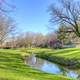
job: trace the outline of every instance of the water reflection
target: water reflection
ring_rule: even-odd
[[[62,74],[62,73],[58,66],[54,64],[50,63],[46,61],[44,61],[44,63],[41,67],[40,69],[43,71],[50,73],[58,74]]]
[[[78,77],[80,80],[80,78],[79,78],[80,74],[76,73],[76,72],[69,69],[63,67],[54,63],[49,62],[49,61],[38,58],[35,57],[35,55],[30,55],[32,56],[26,57],[25,63],[30,66],[34,68],[39,69],[45,72],[50,73],[56,74],[59,75],[63,75],[68,77],[75,78],[77,79]]]
[[[72,71],[69,71],[67,74],[67,76],[74,78],[78,78],[78,74]]]

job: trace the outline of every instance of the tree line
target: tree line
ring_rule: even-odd
[[[47,48],[48,46],[48,48],[53,46],[51,46],[52,42],[51,44],[52,41],[54,45],[54,41],[55,42],[57,38],[55,34],[53,33],[45,35],[44,35],[41,33],[27,32],[24,33],[20,34],[16,36],[13,38],[12,37],[8,38],[10,40],[6,40],[4,43],[3,48],[24,48],[22,47],[27,48],[36,47],[40,47]]]
[[[49,11],[51,16],[50,22],[51,24],[58,23],[59,25],[58,31],[57,29],[56,31],[49,34],[44,35],[40,33],[28,32],[23,33],[19,34],[16,35],[16,33],[13,37],[12,33],[13,34],[15,33],[16,25],[14,20],[8,15],[6,14],[11,11],[10,9],[14,10],[13,9],[13,6],[9,5],[6,1],[7,0],[0,0],[1,7],[0,8],[0,47],[3,48],[1,47],[8,48],[13,48],[28,47],[47,47],[54,48],[52,47],[57,48],[61,48],[66,44],[71,44],[73,39],[79,37],[80,37],[80,2],[78,1],[72,0],[74,1],[68,0],[58,0],[58,2],[57,6],[53,4],[49,7]],[[10,7],[8,8],[4,7],[3,4],[6,6]],[[51,29],[54,29],[54,27],[53,25]]]

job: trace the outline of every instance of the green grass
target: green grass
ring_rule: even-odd
[[[50,61],[55,62],[62,65],[66,66],[70,68],[79,68],[80,70],[80,49],[78,48],[62,49],[58,50],[46,49],[39,49],[41,48],[37,49],[33,48],[35,49],[32,49],[28,50],[30,49],[25,50],[24,48],[23,52],[27,52],[32,53],[32,52],[36,54],[37,54],[37,56],[42,58],[45,59],[49,60]]]
[[[0,80],[71,80],[73,79],[69,79],[65,77],[58,75],[60,76],[45,73],[35,69],[33,69],[30,67],[24,64],[24,56],[27,55],[25,56],[31,55],[29,53],[31,52],[26,53],[28,52],[25,53],[24,49],[16,50],[10,50],[4,49],[0,49]],[[37,52],[41,50],[41,51],[45,51],[40,49],[33,50],[35,49],[32,50]],[[30,51],[29,48],[28,50]]]

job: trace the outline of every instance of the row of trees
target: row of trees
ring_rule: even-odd
[[[3,46],[9,48],[7,47],[11,48],[10,47],[15,48],[26,47],[24,48],[28,47],[30,48],[33,47],[52,47],[53,45],[51,44],[54,44],[57,38],[56,39],[56,35],[51,33],[52,34],[44,35],[40,33],[27,32],[25,33],[20,34],[17,36],[14,37],[16,38],[11,38],[10,40],[5,42],[5,46]]]
[[[12,26],[8,26],[10,25],[9,23],[7,27],[6,25],[2,25],[2,31],[1,29],[2,34],[1,32],[0,36],[2,36],[1,39],[0,43],[1,41],[1,47],[8,48],[17,48],[26,47],[24,48],[29,47],[41,47],[54,48],[58,48],[65,47],[63,46],[71,43],[71,39],[72,40],[77,37],[74,33],[74,31],[70,27],[63,24],[61,24],[57,31],[55,33],[53,32],[49,34],[45,35],[41,34],[42,33],[27,32],[19,34],[12,36],[11,37],[11,33],[15,32],[14,31],[14,23]]]
[[[5,47],[15,47],[17,48],[22,47],[26,47],[24,48],[29,47],[40,47],[55,48],[61,48],[65,46],[63,45],[69,45],[74,42],[71,42],[76,38],[77,38],[76,34],[74,32],[71,27],[63,24],[61,24],[58,29],[57,31],[50,33],[46,35],[41,34],[41,33],[27,32],[23,33],[13,37],[10,37],[12,38],[8,40],[10,41],[6,41],[6,43]]]

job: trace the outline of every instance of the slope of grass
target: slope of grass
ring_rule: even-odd
[[[24,64],[24,58],[23,58],[25,54],[28,55],[30,54],[24,52],[21,50],[22,51],[18,50],[11,50],[1,49],[0,52],[0,80],[71,80],[73,79],[69,79],[65,77],[61,76],[54,75],[45,73],[37,70],[36,69],[32,69],[32,68]]]
[[[29,50],[29,49],[23,51],[25,51],[30,53],[34,53],[38,55],[37,56],[48,60],[54,62],[55,62],[62,65],[67,66],[70,68],[80,68],[80,49],[78,48],[72,48],[68,49],[62,49],[58,50],[46,49],[33,49]]]

